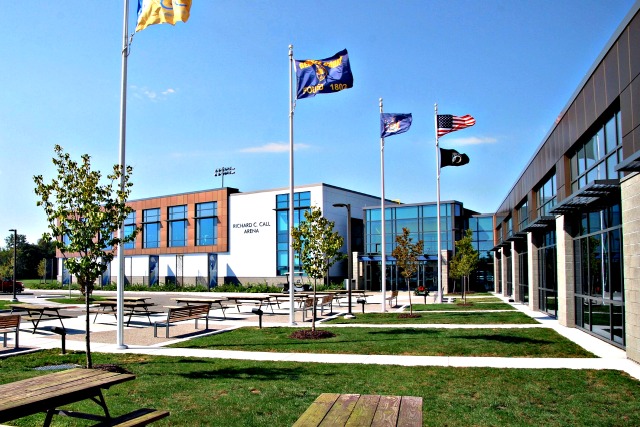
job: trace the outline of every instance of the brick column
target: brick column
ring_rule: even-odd
[[[511,242],[512,266],[511,265],[512,270],[513,288],[513,298],[516,302],[520,301],[520,281],[519,254],[516,248],[515,240],[514,242]]]

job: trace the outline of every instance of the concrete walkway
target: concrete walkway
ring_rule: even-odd
[[[114,339],[109,342],[96,342],[93,337],[97,333],[103,332],[114,333],[115,322],[92,324],[92,339],[91,347],[93,352],[121,354],[144,354],[162,356],[235,359],[265,361],[280,361],[417,366],[510,368],[539,369],[605,369],[620,370],[640,380],[640,365],[626,358],[624,351],[580,330],[559,325],[558,321],[542,313],[529,310],[527,306],[510,303],[518,310],[538,320],[541,324],[521,325],[409,325],[412,328],[550,328],[597,356],[597,358],[546,358],[480,357],[424,356],[283,353],[169,348],[165,346],[190,338],[168,340],[157,344],[145,345],[124,343],[129,347],[125,349],[118,348]],[[41,333],[31,334],[29,330],[22,329],[20,335],[21,347],[35,349],[61,348],[61,337],[55,334]],[[218,333],[244,326],[257,326],[257,316],[245,312],[234,314],[230,320],[210,321],[210,328],[216,328],[212,333]],[[264,318],[263,327],[288,326],[288,318],[285,314]],[[84,331],[84,315],[77,318],[65,320],[65,325],[69,330]],[[84,339],[66,339],[66,349],[82,351],[85,349]],[[381,310],[381,297],[368,298],[367,311],[373,312]],[[150,327],[138,327],[125,329],[125,337],[130,333],[153,334]],[[400,328],[408,325],[332,325],[334,327],[350,327],[354,326]],[[34,351],[29,349],[20,351],[8,351],[0,352],[0,357],[25,351]],[[408,303],[408,295],[400,293],[399,304]],[[20,298],[23,302],[37,302],[25,296]],[[334,307],[334,311],[346,311],[346,307]],[[352,310],[356,316],[358,312],[359,305]],[[194,332],[193,326],[189,326],[189,331]],[[10,334],[8,345],[12,345]]]

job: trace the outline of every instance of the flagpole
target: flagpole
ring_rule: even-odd
[[[127,60],[129,52],[128,31],[129,0],[124,0],[123,33],[121,76],[120,130],[119,149],[119,165],[122,174],[120,180],[120,191],[124,193],[125,187],[125,182],[126,164],[125,160],[126,128],[126,109],[127,87]],[[117,326],[116,343],[118,349],[126,349],[129,347],[124,344],[124,316],[121,315],[124,311],[123,303],[124,299],[124,245],[122,242],[124,239],[124,226],[121,222],[118,232],[119,242],[117,250],[117,263],[118,267],[117,284],[117,299],[116,312],[121,314],[117,316]]]
[[[381,241],[381,285],[382,301],[381,312],[385,313],[386,309],[385,299],[386,297],[386,241],[385,243],[386,236],[385,225],[386,221],[385,212],[385,190],[384,167],[384,137],[381,137],[380,142],[381,170],[381,232],[382,236]],[[379,98],[379,105],[380,113],[382,116],[383,110],[383,99]]]
[[[436,160],[436,171],[437,215],[437,269],[438,291],[438,302],[442,304],[443,298],[442,280],[441,249],[441,227],[440,220],[441,222],[440,205],[440,155],[439,148],[437,103],[434,104],[435,122],[435,138]]]
[[[289,135],[289,177],[290,181],[289,192],[289,228],[288,232],[289,250],[289,257],[288,261],[289,265],[289,293],[290,305],[289,322],[292,326],[296,325],[295,319],[294,283],[294,262],[293,237],[291,232],[294,226],[294,153],[293,120],[295,104],[294,105],[293,90],[293,45],[289,45]]]

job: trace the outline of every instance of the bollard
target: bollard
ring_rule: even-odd
[[[358,298],[357,301],[358,304],[359,302],[362,306],[362,313],[366,312],[365,311],[364,306],[365,308],[366,299],[362,298]]]
[[[259,319],[259,328],[262,329],[262,320],[263,310],[262,310],[259,308],[253,308],[252,311],[253,313],[258,315]]]

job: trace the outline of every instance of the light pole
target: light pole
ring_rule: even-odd
[[[14,249],[13,276],[13,297],[12,302],[18,302],[16,295],[16,279],[17,257],[17,230],[15,229],[10,229],[9,231],[14,233],[14,239],[13,241],[14,245]]]
[[[352,285],[353,263],[352,259],[351,238],[351,205],[348,203],[337,203],[332,205],[335,207],[345,207],[347,210],[347,240],[348,262],[348,312],[345,318],[356,318],[352,313]]]
[[[220,167],[222,168],[217,168],[215,171],[215,175],[216,177],[221,176],[222,178],[222,183],[221,187],[224,188],[224,176],[227,175],[235,174],[235,168],[233,167]]]

